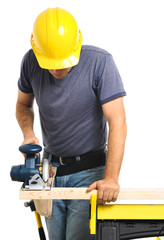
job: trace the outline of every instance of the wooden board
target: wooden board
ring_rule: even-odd
[[[21,200],[36,199],[90,199],[91,195],[93,194],[97,194],[97,190],[93,190],[92,192],[88,193],[86,193],[87,188],[53,188],[49,191],[36,191],[38,190],[32,191],[28,191],[20,190],[19,197]],[[122,189],[119,194],[118,199],[119,200],[164,200],[164,189],[137,189]]]

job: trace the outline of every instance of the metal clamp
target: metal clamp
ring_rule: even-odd
[[[63,163],[62,157],[59,157],[59,161],[61,165],[67,165]]]

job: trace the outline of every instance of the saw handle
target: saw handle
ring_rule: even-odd
[[[42,147],[41,146],[36,144],[31,143],[29,144],[22,145],[19,147],[19,151],[21,151],[21,152],[26,154],[29,155],[35,155],[35,154],[40,152],[42,149]]]
[[[40,152],[42,149],[42,147],[41,146],[36,144],[31,143],[29,144],[21,145],[19,148],[19,149],[22,153],[26,154],[25,163],[27,169],[35,169],[36,164],[40,164],[40,155],[39,153],[37,157],[36,154]]]

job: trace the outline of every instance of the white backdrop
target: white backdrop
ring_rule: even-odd
[[[30,37],[34,20],[38,14],[49,7],[54,7],[58,6],[64,8],[69,11],[74,15],[83,34],[83,43],[97,46],[108,50],[113,56],[123,80],[127,95],[124,99],[127,117],[128,133],[124,158],[120,176],[120,182],[121,188],[164,188],[163,176],[164,158],[164,149],[163,145],[164,131],[164,111],[163,107],[164,99],[163,90],[164,72],[163,68],[164,56],[164,16],[163,12],[164,6],[162,0],[93,0],[88,1],[62,0],[49,0],[31,1],[12,0],[1,3],[0,26],[1,34],[0,41],[1,49],[0,53],[1,69],[1,90],[0,94],[1,114],[0,124],[1,142],[1,172],[0,176],[1,186],[0,208],[1,218],[1,234],[4,239],[15,239],[20,240],[39,239],[34,215],[29,210],[24,208],[23,201],[18,200],[18,195],[21,184],[10,180],[10,169],[12,165],[22,164],[24,161],[22,156],[17,149],[23,140],[23,137],[15,118],[15,106],[17,95],[17,80],[19,76],[20,66],[21,60],[24,54],[30,47]],[[35,132],[41,143],[42,142],[39,119],[37,111],[37,106],[35,104]]]

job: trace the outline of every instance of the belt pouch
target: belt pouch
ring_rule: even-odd
[[[34,204],[35,204],[36,211],[39,215],[49,218],[51,217],[52,211],[53,199],[45,199],[41,200],[34,200]],[[53,184],[55,179],[56,171],[56,167],[52,167],[52,178],[48,179],[51,180],[51,187],[53,187]]]

